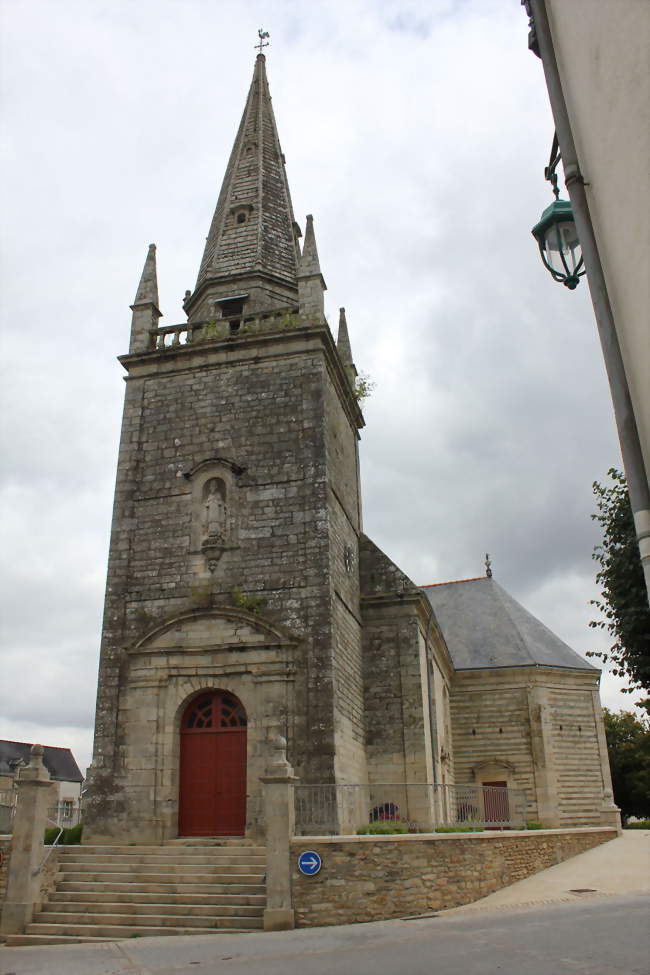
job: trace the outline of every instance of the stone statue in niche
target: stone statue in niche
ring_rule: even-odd
[[[212,478],[207,482],[204,500],[204,513],[203,530],[204,542],[218,544],[224,544],[226,540],[227,516],[227,509],[225,501],[225,485],[219,478]]]

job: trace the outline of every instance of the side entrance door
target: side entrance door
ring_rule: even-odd
[[[216,690],[202,693],[188,705],[181,723],[180,752],[179,836],[243,836],[245,832],[246,812],[246,713],[239,699],[225,691]]]
[[[482,782],[484,803],[484,819],[488,828],[496,829],[503,828],[509,823],[510,817],[507,785],[507,781]]]

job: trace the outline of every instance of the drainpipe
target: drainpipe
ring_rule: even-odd
[[[650,600],[650,490],[623,361],[604,275],[590,215],[583,176],[581,172],[558,68],[544,0],[526,0],[525,5],[531,19],[531,38],[529,46],[541,58],[561,154],[567,190],[571,201],[577,231],[581,246],[611,393],[637,538],[648,594]]]

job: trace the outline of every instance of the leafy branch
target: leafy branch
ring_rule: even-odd
[[[594,481],[593,488],[598,511],[591,518],[600,524],[602,531],[602,544],[595,547],[592,558],[601,566],[595,578],[602,590],[601,598],[590,602],[601,612],[601,619],[589,622],[590,627],[605,630],[615,639],[608,650],[588,652],[588,656],[598,658],[610,666],[615,675],[627,678],[631,685],[626,692],[641,688],[650,690],[650,612],[631,506],[624,474],[613,467],[607,472],[612,483],[604,485]]]

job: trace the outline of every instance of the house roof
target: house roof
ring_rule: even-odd
[[[44,765],[53,780],[75,782],[83,782],[83,776],[70,749],[45,745],[43,759]],[[0,774],[15,774],[17,761],[27,764],[30,762],[32,743],[0,740]]]
[[[457,670],[540,666],[597,671],[511,596],[491,577],[476,578],[420,587],[430,601],[448,647],[454,666]]]

